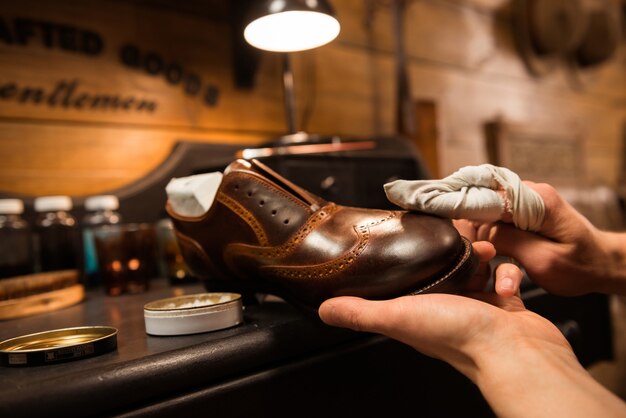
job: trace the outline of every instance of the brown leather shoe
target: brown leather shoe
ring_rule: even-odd
[[[291,303],[307,309],[315,309],[325,300],[333,296],[349,295],[372,299],[385,299],[404,295],[431,292],[457,293],[475,271],[478,263],[469,241],[460,236],[449,220],[413,212],[377,210],[347,207],[328,202],[303,190],[258,161],[237,160],[227,167],[213,205],[207,213],[198,217],[185,217],[174,213],[168,202],[166,210],[173,221],[181,251],[191,272],[205,280],[207,290],[270,293],[281,297]]]

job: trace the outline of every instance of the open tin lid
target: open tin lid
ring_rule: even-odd
[[[29,366],[49,364],[73,360],[99,355],[117,349],[117,328],[105,326],[89,326],[81,327],[52,330],[16,337],[0,342],[0,364],[6,366]]]
[[[218,330],[235,326],[243,322],[243,308],[241,295],[236,293],[201,293],[163,299],[151,302],[144,306],[144,313],[146,333],[151,335],[164,336],[182,335],[200,333]]]

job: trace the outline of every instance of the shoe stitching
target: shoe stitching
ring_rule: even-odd
[[[269,240],[261,224],[252,213],[237,201],[223,192],[218,192],[217,200],[226,206],[240,217],[253,231],[260,245],[265,246],[269,245]],[[257,178],[255,174],[243,173],[239,172],[232,175],[233,179],[237,177],[252,177],[252,180],[269,190],[270,192],[275,193],[308,210],[310,210],[309,206],[280,189],[275,187],[270,183],[261,178]],[[235,190],[239,189],[236,180],[232,180]],[[251,198],[252,194],[250,191],[246,194]],[[289,221],[288,219],[283,223],[287,224]]]
[[[361,225],[354,225],[353,227],[359,237],[356,244],[346,253],[340,257],[318,265],[310,266],[278,266],[274,265],[261,267],[261,270],[268,271],[272,274],[289,279],[315,278],[320,279],[342,271],[354,262],[360,255],[368,244],[370,236],[370,227],[379,225],[399,215],[398,211],[390,211],[387,216]],[[311,231],[316,224],[325,219],[331,214],[337,211],[341,207],[331,203],[320,210],[301,227],[288,242],[279,246],[262,248],[245,244],[230,244],[224,251],[224,260],[232,269],[234,265],[233,259],[240,256],[263,257],[277,259],[290,255]]]
[[[268,245],[269,241],[265,232],[261,225],[251,213],[239,203],[222,192],[219,192],[217,198],[218,201],[223,204],[240,217],[247,224],[248,224],[253,231],[260,245]]]
[[[472,255],[472,245],[467,239],[463,238],[464,249],[457,263],[454,268],[434,282],[427,285],[419,289],[409,293],[406,295],[415,295],[425,293],[431,289],[442,283],[451,277],[456,276],[458,272],[464,269],[471,269],[472,263],[468,263],[467,261]]]
[[[360,255],[368,244],[371,236],[368,225],[353,226],[358,236],[357,242],[350,251],[340,257],[322,264],[311,266],[273,266],[261,267],[262,270],[270,272],[270,274],[287,279],[323,279],[347,269]]]
[[[258,183],[271,191],[271,192],[276,193],[298,205],[306,209],[310,209],[310,206],[298,199],[297,199],[290,194],[284,191],[278,186],[261,178],[254,174],[242,172],[232,174],[244,177],[252,177],[252,180]]]
[[[251,246],[244,244],[233,244],[228,247],[225,252],[225,258],[230,259],[235,256],[242,256],[263,257],[275,259],[283,258],[291,254],[318,224],[337,211],[339,207],[335,204],[331,203],[315,213],[287,242],[281,245],[272,247],[265,247]]]
[[[267,247],[251,246],[247,244],[232,244],[225,250],[225,259],[231,259],[236,256],[241,256],[262,257],[274,259],[284,258],[290,255],[319,223],[341,208],[332,202],[313,215],[287,242],[281,245],[273,247]],[[376,226],[398,215],[395,211],[390,213],[384,218],[369,222],[364,226]]]
[[[345,254],[340,257],[321,264],[310,266],[269,266],[261,267],[262,270],[268,271],[272,274],[281,277],[289,279],[323,279],[347,269],[362,253],[368,244],[370,239],[370,227],[378,225],[397,216],[397,212],[390,212],[387,217],[360,225],[353,226],[359,238],[355,246]]]
[[[378,225],[395,217],[398,215],[398,212],[389,212],[388,216],[384,218],[380,219],[376,221],[372,221],[366,224],[368,226],[374,226]]]

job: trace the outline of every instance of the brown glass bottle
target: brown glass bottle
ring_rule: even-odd
[[[34,210],[39,213],[36,220],[35,228],[37,240],[37,251],[40,271],[49,271],[71,269],[79,269],[81,265],[80,231],[76,220],[70,212],[72,208],[72,202],[70,196],[47,196],[34,199]]]
[[[0,279],[5,278],[29,274],[34,271],[34,258],[32,238],[32,231],[27,221],[22,218],[23,208],[23,202],[19,199],[0,199]]]

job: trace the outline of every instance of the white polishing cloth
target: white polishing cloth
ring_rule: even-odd
[[[521,229],[535,231],[539,229],[543,221],[545,211],[544,202],[536,192],[523,183],[517,174],[506,168],[485,164],[478,166],[470,166],[464,167],[446,178],[438,180],[398,180],[384,185],[387,198],[393,203],[405,209],[420,211],[454,219],[464,219],[483,222],[494,222],[502,219],[503,214],[511,214],[515,225]]]
[[[211,173],[201,174],[185,177],[171,179],[166,187],[166,191],[170,205],[175,212],[180,215],[194,217],[199,216],[207,212],[212,204],[223,177],[222,172],[213,172]]]

